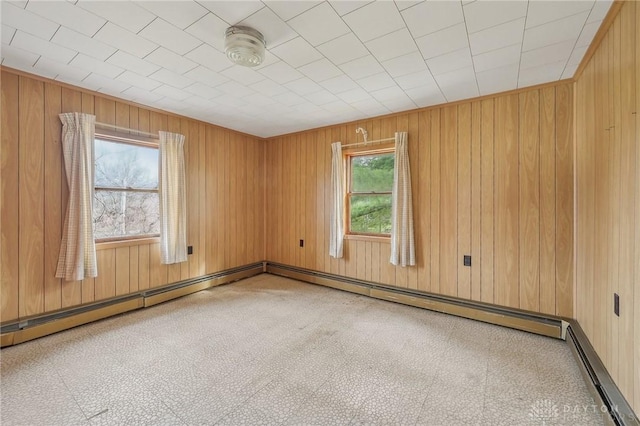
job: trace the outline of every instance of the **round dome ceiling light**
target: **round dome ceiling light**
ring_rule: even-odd
[[[252,67],[260,65],[264,59],[266,44],[263,35],[258,31],[252,28],[244,26],[232,26],[227,29],[225,33],[225,52],[228,58],[236,64],[243,66]]]

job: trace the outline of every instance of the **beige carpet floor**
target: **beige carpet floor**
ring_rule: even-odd
[[[2,425],[147,424],[151,425],[276,424],[308,425],[313,424],[445,425],[464,424],[499,425],[602,424],[604,419],[590,396],[568,347],[563,341],[383,301],[264,274],[229,285],[218,287],[163,304],[0,350],[0,421]]]

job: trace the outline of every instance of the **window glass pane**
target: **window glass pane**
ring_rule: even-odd
[[[159,214],[159,202],[158,193],[96,190],[94,196],[94,230],[96,239],[119,237],[127,237],[139,235],[155,235],[160,233]]]
[[[391,212],[392,196],[388,194],[386,195],[351,195],[351,205],[350,216],[351,224],[350,231],[357,233],[382,234],[391,234]]]
[[[124,143],[95,139],[95,187],[142,188],[158,188],[158,149]]]
[[[388,153],[386,154],[369,155],[352,157],[352,163],[351,167],[352,175],[352,192],[392,192],[394,169],[394,153]]]

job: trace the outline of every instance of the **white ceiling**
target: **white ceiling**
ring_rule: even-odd
[[[612,0],[528,1],[458,1],[188,1],[3,0],[1,8],[2,65],[252,134],[265,137],[484,95],[572,77],[610,6]],[[224,29],[239,22],[262,31],[268,44],[265,62],[257,68],[246,68],[231,64],[223,54]]]

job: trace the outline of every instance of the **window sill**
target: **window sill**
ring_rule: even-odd
[[[147,237],[143,238],[121,239],[120,240],[96,242],[96,250],[102,250],[134,246],[153,244],[160,242],[160,237]]]
[[[344,239],[348,240],[365,241],[369,242],[388,243],[390,244],[390,236],[376,236],[370,235],[350,234],[345,234]]]

